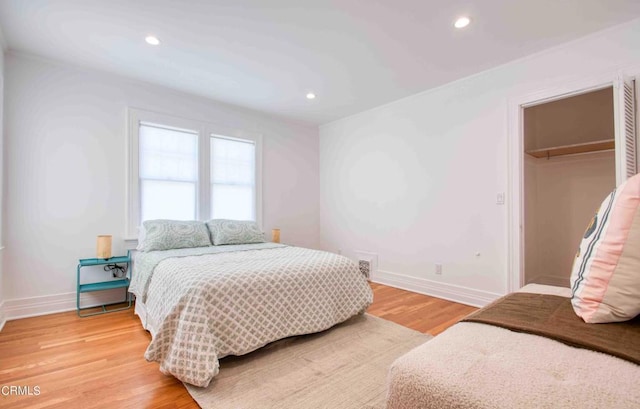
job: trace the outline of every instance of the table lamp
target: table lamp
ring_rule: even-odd
[[[102,259],[106,259],[111,258],[112,239],[112,235],[97,235],[97,258]]]

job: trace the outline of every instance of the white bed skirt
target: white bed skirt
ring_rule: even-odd
[[[142,325],[145,330],[149,331],[152,336],[156,335],[155,334],[155,327],[152,322],[151,318],[147,315],[146,305],[138,298],[136,298],[135,303],[134,311],[136,315],[138,315],[141,321]]]

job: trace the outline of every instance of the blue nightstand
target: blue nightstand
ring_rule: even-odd
[[[131,260],[130,252],[125,256],[119,256],[106,259],[93,258],[85,259],[80,259],[77,268],[77,316],[84,317],[129,309],[133,303],[128,293],[128,289],[130,282],[130,278],[125,274],[124,278],[86,284],[80,284],[80,276],[82,267],[116,264],[126,264],[126,268],[125,273],[129,271]],[[125,294],[125,299],[121,302],[128,302],[127,306],[115,309],[107,310],[106,306],[112,304],[102,305],[102,311],[81,315],[82,310],[96,307],[80,308],[80,294],[82,293],[115,289],[117,288],[124,288]]]

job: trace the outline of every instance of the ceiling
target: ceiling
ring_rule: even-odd
[[[608,27],[640,17],[640,0],[483,0],[474,2],[455,0],[58,0],[1,0],[0,5],[0,26],[10,49],[44,56],[78,65],[116,73],[198,95],[315,125],[325,123],[414,94]],[[451,26],[458,15],[470,15],[472,24],[458,31]],[[156,47],[145,44],[144,37],[155,34],[163,43]],[[315,100],[306,100],[305,94],[311,91],[318,95]]]

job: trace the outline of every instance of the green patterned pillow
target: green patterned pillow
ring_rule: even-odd
[[[142,251],[149,251],[199,247],[211,246],[211,242],[209,236],[207,228],[204,222],[196,221],[154,220],[148,220],[143,222],[142,230],[138,249]]]
[[[211,234],[211,238],[214,245],[237,244],[261,243],[265,241],[263,232],[259,228],[256,222],[252,221],[244,221],[221,219],[213,219],[206,223]]]

